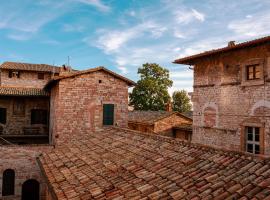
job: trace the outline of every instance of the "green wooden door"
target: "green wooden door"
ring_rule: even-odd
[[[114,104],[104,104],[103,107],[103,125],[113,125],[114,123]]]

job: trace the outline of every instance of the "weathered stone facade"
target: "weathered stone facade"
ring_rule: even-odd
[[[128,101],[128,86],[126,82],[115,77],[103,71],[98,71],[96,72],[88,73],[76,76],[77,77],[68,78],[60,80],[52,89],[51,96],[51,104],[50,111],[51,115],[50,126],[51,135],[54,135],[54,139],[64,140],[68,140],[73,137],[73,133],[79,132],[81,133],[85,133],[91,130],[99,130],[103,125],[103,104],[114,104],[114,126],[127,127]]]
[[[0,199],[7,200],[21,200],[22,191],[22,187],[25,182],[29,180],[36,180],[39,184],[39,188],[40,200],[46,200],[47,188],[46,182],[41,175],[40,169],[37,162],[36,158],[40,155],[40,152],[45,152],[53,147],[47,146],[6,146],[0,148],[0,155],[1,159],[0,166]],[[3,178],[3,172],[8,169],[14,170],[15,174],[15,180],[14,195],[2,196]]]
[[[51,79],[52,75],[51,73],[47,72],[26,71],[20,71],[20,76],[19,78],[15,77],[11,77],[10,79],[9,74],[10,70],[1,70],[1,86],[3,87],[10,86],[15,87],[34,88],[43,88],[47,82]],[[39,73],[44,75],[44,79],[38,79],[38,75]]]
[[[184,124],[192,124],[192,119],[189,118],[181,114],[176,112],[158,111],[132,111],[130,112],[129,113],[129,118],[128,127],[133,130],[149,133],[154,134],[162,135],[172,137],[176,137],[181,139],[186,137],[179,136],[182,134],[186,135],[185,134],[185,130],[184,132],[177,131],[173,128],[180,126]],[[188,134],[192,134],[191,130]]]
[[[193,60],[193,57],[180,59],[174,62],[184,64],[188,63],[194,65],[194,90],[192,98],[194,111],[193,114],[193,133],[192,142],[239,151],[246,151],[246,127],[256,127],[260,128],[260,154],[270,154],[270,98],[270,47],[269,40],[265,42],[256,44],[234,50],[230,50],[226,51],[221,49],[219,53],[211,54],[202,56]],[[252,80],[248,80],[247,67],[253,65],[258,67],[260,78]]]
[[[39,194],[40,200],[53,199],[47,189],[46,183],[42,176],[37,163],[37,157],[41,154],[52,148],[57,144],[62,143],[75,137],[77,133],[85,133],[100,129],[103,125],[103,104],[114,104],[114,126],[127,127],[128,99],[128,88],[133,82],[104,68],[97,68],[93,71],[86,72],[76,72],[67,67],[60,68],[55,68],[54,66],[19,63],[8,63],[1,64],[0,110],[2,108],[6,110],[6,116],[1,112],[0,120],[5,116],[6,121],[0,124],[0,145],[5,144],[1,149],[0,155],[1,159],[0,166],[0,190],[2,192],[4,177],[4,173],[8,170],[15,171],[15,192],[11,195],[4,195],[0,192],[0,199],[8,200],[29,200],[29,198],[23,196],[25,183],[34,182],[39,186]],[[48,124],[44,125],[40,124],[32,124],[31,109],[42,110],[47,110],[49,115]],[[47,138],[47,146],[43,144],[37,145],[37,138],[45,135]],[[44,73],[44,80],[38,79],[39,70],[52,70]],[[9,71],[15,72],[20,71],[19,78],[15,75],[10,78]],[[54,69],[57,69],[61,76],[52,76]],[[54,81],[56,83],[49,89],[44,87]],[[28,142],[34,144],[29,146]],[[32,192],[26,191],[29,195]]]
[[[21,135],[25,134],[23,129],[32,128],[38,128],[40,129],[39,134],[44,135],[44,134],[48,134],[48,127],[45,123],[45,125],[39,124],[31,124],[31,110],[36,109],[40,109],[49,111],[49,97],[0,97],[0,107],[2,108],[6,108],[7,115],[6,116],[6,123],[0,125],[1,129],[1,134],[6,135]],[[19,112],[17,111],[18,107],[20,108]]]

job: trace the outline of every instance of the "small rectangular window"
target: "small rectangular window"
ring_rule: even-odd
[[[253,80],[262,78],[262,71],[260,66],[258,65],[248,65],[246,69],[247,75],[247,80]]]
[[[8,74],[9,78],[17,77],[15,78],[20,78],[20,71],[9,71],[9,76]]]
[[[256,127],[246,127],[246,151],[250,153],[256,154],[260,154],[260,128]]]
[[[114,123],[114,104],[104,104],[103,107],[103,125],[113,125]]]
[[[44,73],[38,73],[38,79],[43,80],[44,80]]]
[[[0,123],[5,124],[6,124],[6,108],[0,108]]]
[[[31,124],[45,124],[46,126],[47,122],[47,119],[48,115],[47,110],[39,109],[32,109],[31,112]]]

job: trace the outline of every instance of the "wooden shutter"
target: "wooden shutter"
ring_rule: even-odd
[[[114,104],[104,104],[103,107],[103,125],[113,125],[114,123]]]

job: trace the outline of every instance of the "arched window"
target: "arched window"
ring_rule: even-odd
[[[40,185],[38,181],[34,179],[30,179],[26,181],[25,181],[22,186],[22,200],[39,200],[39,197]]]
[[[15,176],[15,171],[11,169],[6,169],[3,173],[3,179],[2,192],[2,196],[5,196],[14,195]]]

